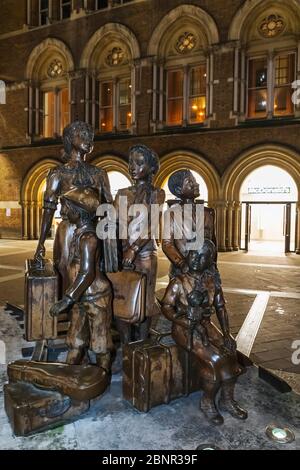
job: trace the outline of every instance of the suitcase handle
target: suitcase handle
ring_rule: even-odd
[[[153,338],[156,343],[159,343],[161,340],[162,339],[166,337],[171,336],[171,332],[163,333],[159,332],[152,328],[151,327],[149,331],[150,335],[154,335],[154,338]]]
[[[64,414],[70,409],[71,405],[71,400],[69,397],[65,397],[62,401],[57,400],[50,404],[50,405],[43,409],[39,409],[38,412],[41,417],[46,418],[55,418],[60,416]]]

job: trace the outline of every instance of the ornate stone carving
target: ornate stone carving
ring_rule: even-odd
[[[186,53],[191,51],[195,48],[197,40],[194,34],[190,32],[184,32],[184,33],[180,35],[178,39],[175,47],[176,51],[182,54],[182,53]]]
[[[123,49],[119,47],[115,47],[111,50],[110,50],[106,58],[106,64],[110,66],[114,66],[121,65],[125,60],[126,55]]]
[[[258,28],[259,32],[263,37],[268,38],[272,38],[282,33],[285,29],[286,28],[286,24],[284,18],[279,15],[275,14],[272,14],[265,18],[261,23]]]
[[[62,75],[64,71],[62,62],[60,60],[54,59],[50,64],[48,68],[47,73],[50,78],[56,78],[62,76]]]

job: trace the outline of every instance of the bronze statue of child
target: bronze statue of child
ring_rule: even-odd
[[[241,408],[234,398],[234,391],[236,382],[241,370],[237,360],[235,341],[230,334],[228,316],[222,291],[220,276],[215,265],[216,249],[211,240],[206,239],[200,251],[190,251],[185,260],[188,267],[188,272],[176,275],[169,283],[162,304],[162,312],[172,323],[172,335],[177,344],[194,355],[199,363],[201,371],[201,387],[204,392],[199,406],[207,418],[214,424],[223,424],[223,418],[216,405],[216,397],[221,388],[221,396],[219,404],[219,409],[227,411],[237,418],[242,419],[247,419],[247,412]],[[221,332],[211,321],[211,315],[215,311],[221,327]]]
[[[76,226],[70,246],[68,265],[68,288],[61,300],[52,306],[50,311],[51,315],[56,316],[71,309],[71,323],[67,335],[67,343],[69,350],[66,363],[73,364],[81,364],[88,350],[95,352],[97,365],[106,370],[109,375],[111,371],[111,360],[113,345],[111,336],[112,296],[111,285],[105,274],[100,271],[101,244],[96,234],[96,212],[99,205],[99,198],[97,192],[91,188],[74,188],[62,196],[65,211],[69,221]]]

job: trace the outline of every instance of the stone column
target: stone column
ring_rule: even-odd
[[[159,125],[158,125],[161,130],[163,128],[164,114],[164,65],[162,64],[160,64],[159,69]]]
[[[184,66],[184,70],[183,87],[183,121],[182,123],[184,127],[186,127],[188,123],[188,110],[189,92],[188,73],[188,66]]]
[[[268,119],[272,119],[273,118],[274,110],[274,73],[273,69],[274,61],[274,53],[275,52],[271,51],[268,56],[268,98],[267,111],[267,115]]]
[[[27,25],[30,26],[31,24],[31,0],[27,0]]]
[[[233,216],[234,202],[230,202],[228,203],[227,214],[227,235],[226,239],[227,251],[233,251],[233,246],[232,242],[233,236]]]
[[[209,80],[209,116],[213,116],[213,108],[214,88],[214,55],[212,51],[210,54],[210,61]]]
[[[213,207],[215,208],[217,216],[217,233],[218,251],[225,252],[227,251],[226,244],[226,224],[227,206],[227,202],[223,201],[216,201],[213,203]]]
[[[156,124],[157,118],[157,73],[157,64],[155,61],[153,64],[153,79],[152,98],[152,125],[155,131]]]
[[[239,109],[238,108],[239,86],[239,69],[240,51],[240,47],[238,44],[235,48],[234,55],[234,95],[233,112],[234,114],[238,114]]]
[[[245,118],[245,106],[246,86],[246,54],[244,49],[242,49],[241,54],[241,72],[240,93],[240,116],[244,118]]]
[[[240,243],[239,244],[240,234],[240,221],[241,207],[241,203],[239,202],[235,202],[234,204],[233,217],[233,251],[239,251]]]
[[[29,239],[31,240],[35,239],[35,225],[36,219],[35,221],[36,205],[36,201],[31,201],[33,202],[29,203],[29,218],[30,222],[29,227]]]
[[[295,115],[296,117],[300,117],[300,39],[298,43],[297,60],[297,66],[296,81],[296,85],[294,93],[295,93],[296,101],[297,99],[295,106]]]
[[[136,133],[136,90],[136,66],[134,63],[131,69],[131,129],[132,133]]]
[[[298,202],[297,205],[297,228],[295,244],[296,246],[296,254],[300,255],[300,202]]]
[[[24,240],[28,240],[29,239],[28,228],[28,215],[29,203],[26,201],[22,203],[22,210],[23,228],[23,233],[22,237]]]
[[[116,133],[119,125],[119,99],[118,101],[119,93],[118,89],[119,87],[119,83],[117,79],[115,78],[114,77],[112,81],[113,83],[113,132]]]
[[[210,72],[209,74],[210,66],[210,57],[208,53],[206,56],[206,118],[210,117],[209,116],[210,106],[209,107],[210,97],[210,77],[209,79]]]

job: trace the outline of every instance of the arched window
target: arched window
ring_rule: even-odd
[[[49,38],[34,49],[29,59],[27,67],[27,76],[30,80],[29,91],[29,119],[28,132],[30,136],[50,138],[61,136],[64,128],[70,121],[69,74],[74,68],[72,56],[65,45],[60,41]]]
[[[85,101],[85,117],[99,133],[111,133],[132,131],[135,126],[135,61],[140,55],[138,44],[133,34],[123,25],[113,23],[106,25],[96,32],[86,46],[81,62],[81,68],[86,70]]]
[[[210,46],[218,41],[218,32],[214,21],[208,14],[198,7],[191,5],[183,5],[176,8],[164,17],[153,33],[148,50],[148,56],[154,56],[153,77],[153,110],[152,123],[155,128],[161,128],[165,126],[183,126],[203,124],[213,113],[212,105],[213,99],[213,52]]]
[[[235,70],[234,113],[240,115],[241,119],[268,119],[294,116],[297,110],[293,101],[293,84],[297,77],[297,70],[299,70],[299,41],[297,37],[300,19],[300,7],[292,0],[289,6],[284,2],[255,0],[252,4],[248,3],[243,6],[237,14],[231,26],[230,33],[230,39],[236,41]]]

